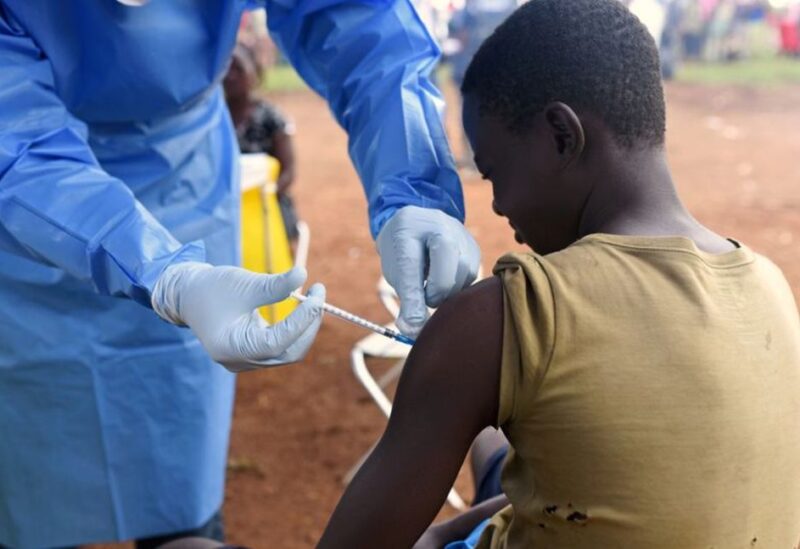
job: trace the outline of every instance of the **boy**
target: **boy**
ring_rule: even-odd
[[[492,276],[444,304],[422,332],[408,360],[397,391],[394,412],[381,441],[341,499],[318,546],[328,548],[438,547],[466,535],[498,506],[498,499],[472,509],[446,536],[438,526],[420,538],[440,508],[474,437],[487,426],[501,426],[511,445],[501,484],[510,505],[492,517],[477,543],[480,548],[792,548],[800,538],[800,322],[789,286],[775,265],[735,241],[718,236],[691,217],[676,195],[664,153],[665,111],[656,46],[644,26],[616,0],[533,0],[518,10],[481,46],[464,80],[464,124],[482,174],[492,182],[496,212],[507,217],[517,237],[537,252],[501,257]]]

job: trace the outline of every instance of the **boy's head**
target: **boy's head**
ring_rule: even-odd
[[[584,207],[605,164],[622,161],[630,151],[662,148],[665,130],[665,110],[657,48],[646,27],[617,0],[532,0],[513,13],[478,50],[466,73],[462,88],[464,99],[463,122],[480,170],[493,184],[495,210],[509,219],[519,239],[544,254],[566,247],[579,237],[579,226]]]

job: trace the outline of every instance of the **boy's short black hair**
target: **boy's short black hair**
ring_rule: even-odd
[[[497,116],[506,121],[511,131],[521,132],[527,129],[533,117],[552,101],[559,101],[599,116],[616,136],[618,142],[625,147],[663,145],[665,129],[665,109],[657,46],[644,25],[618,0],[531,0],[516,11],[484,42],[468,67],[461,90],[477,97],[479,113]]]

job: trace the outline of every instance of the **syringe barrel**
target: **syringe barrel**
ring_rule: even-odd
[[[323,303],[323,310],[337,317],[356,325],[370,330],[381,335],[412,345],[414,340],[385,327],[367,320],[354,314],[327,303]],[[305,301],[308,297],[296,291],[290,295],[300,301]]]
[[[323,303],[323,310],[331,314],[361,327],[365,328],[383,335],[389,335],[384,327],[332,305],[328,303]],[[307,296],[303,295],[296,291],[290,295],[301,302],[306,300]]]

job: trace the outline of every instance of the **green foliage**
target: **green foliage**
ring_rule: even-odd
[[[767,57],[724,62],[701,62],[683,63],[677,68],[676,81],[700,84],[717,84],[763,86],[772,86],[790,84],[800,84],[800,59],[795,58],[771,56]]]
[[[268,92],[288,92],[306,89],[308,88],[293,68],[287,64],[279,64],[269,68],[261,85],[262,90]]]

